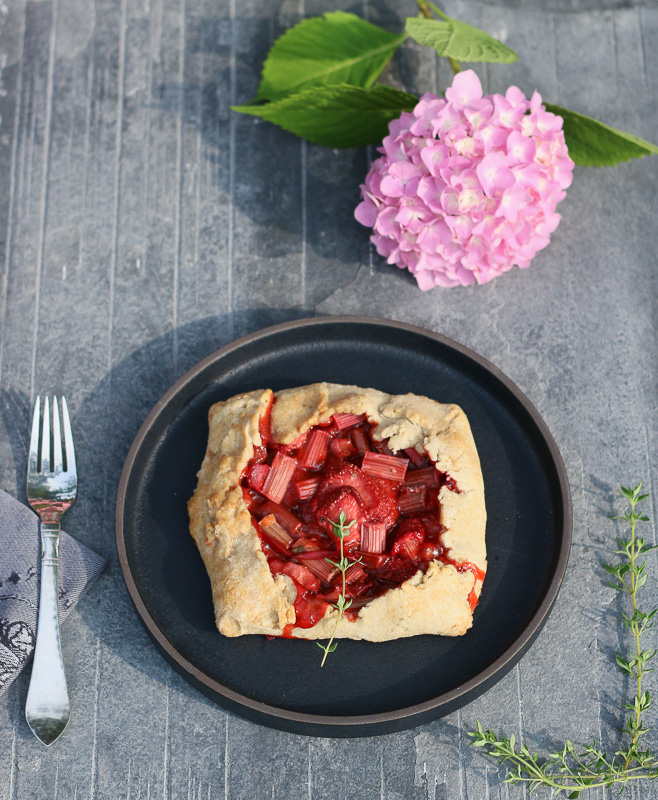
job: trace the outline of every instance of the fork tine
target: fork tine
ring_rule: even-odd
[[[58,405],[56,396],[53,396],[53,459],[52,470],[56,473],[61,473],[64,468],[62,453],[62,445],[59,414]]]
[[[50,417],[49,398],[46,396],[44,404],[43,423],[41,445],[41,472],[45,473],[50,471],[50,449]]]
[[[64,438],[67,468],[67,472],[72,477],[77,479],[77,475],[75,453],[69,415],[66,399],[63,395],[61,399]]]
[[[38,454],[39,440],[40,418],[40,397],[37,396],[34,408],[32,425],[28,461],[28,473],[36,474],[38,470]]]

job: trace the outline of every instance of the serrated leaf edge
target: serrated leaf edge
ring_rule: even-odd
[[[297,93],[304,89],[293,89],[285,94],[272,96],[268,93],[263,93],[263,85],[265,73],[268,65],[273,57],[276,45],[288,36],[300,26],[306,22],[319,19],[324,20],[332,16],[342,16],[356,19],[374,27],[378,27],[354,14],[337,10],[333,12],[326,12],[320,17],[312,17],[301,21],[288,29],[275,40],[268,53],[261,72],[261,80],[257,94],[250,104],[254,104],[264,100],[274,102]],[[396,36],[399,40],[369,51],[367,57],[370,58],[381,54],[392,49],[391,58],[397,49],[408,37],[408,33],[404,32]],[[341,68],[353,65],[365,60],[365,56],[361,58],[357,57],[341,62]],[[320,83],[316,84],[308,83],[299,85],[309,88],[324,86],[339,85],[343,81],[335,83]],[[358,88],[371,88],[385,67],[386,63],[380,72],[374,75],[365,86]],[[326,75],[339,70],[335,67],[315,76]],[[380,27],[381,31],[393,37],[396,35]],[[357,86],[359,84],[348,84]]]

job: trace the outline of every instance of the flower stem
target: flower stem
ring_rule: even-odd
[[[434,17],[432,12],[443,19],[444,21],[448,21],[451,19],[437,6],[428,0],[416,0],[420,13],[425,17],[432,20]]]
[[[446,22],[450,22],[450,18],[437,6],[428,0],[416,0],[420,12],[422,16],[433,21],[435,14],[441,18]],[[461,72],[461,67],[458,61],[452,57],[448,57],[449,62],[455,75]]]

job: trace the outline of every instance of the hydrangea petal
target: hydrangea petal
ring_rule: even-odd
[[[423,292],[432,288],[486,283],[514,267],[527,268],[535,254],[549,243],[550,236],[561,220],[556,209],[572,179],[574,166],[565,144],[561,118],[547,111],[537,92],[528,100],[518,87],[511,86],[506,93],[483,96],[481,83],[472,70],[457,74],[443,99],[426,93],[412,113],[406,112],[389,124],[389,135],[385,138],[361,188],[361,200],[354,213],[358,221],[374,230],[371,239],[379,254],[391,264],[411,271]]]
[[[436,218],[424,226],[422,230],[418,233],[417,240],[418,245],[424,253],[435,254],[441,250],[443,245],[450,243],[453,237],[450,228],[444,220],[440,218]]]
[[[439,213],[443,210],[442,200],[443,194],[447,184],[439,177],[426,176],[420,179],[418,186],[418,196],[433,212]]]
[[[377,206],[367,196],[356,208],[354,214],[357,221],[363,225],[369,227],[374,227],[377,217]]]
[[[432,140],[420,151],[420,158],[431,176],[435,177],[439,175],[441,170],[445,165],[445,163],[449,157],[449,148],[436,142],[436,140]]]
[[[456,107],[461,108],[469,101],[482,98],[483,94],[482,86],[479,78],[473,70],[464,70],[455,75],[452,86],[447,89],[445,93],[446,99]]]
[[[494,197],[497,192],[501,192],[514,184],[516,180],[512,171],[508,165],[506,154],[500,151],[496,151],[487,154],[477,166],[476,171],[485,194],[489,197]]]

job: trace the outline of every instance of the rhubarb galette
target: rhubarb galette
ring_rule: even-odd
[[[342,515],[352,525],[342,545],[352,565],[346,570],[344,597],[352,602],[338,623],[335,637],[381,641],[421,634],[462,635],[470,627],[486,570],[484,490],[480,464],[467,418],[460,408],[410,394],[392,396],[373,389],[322,383],[273,393],[270,389],[248,392],[212,406],[209,412],[209,439],[196,490],[188,505],[191,531],[211,580],[217,628],[225,635],[259,634],[310,639],[330,638],[339,613],[334,606],[343,590],[343,576],[332,562],[339,561],[340,551],[335,525]]]

